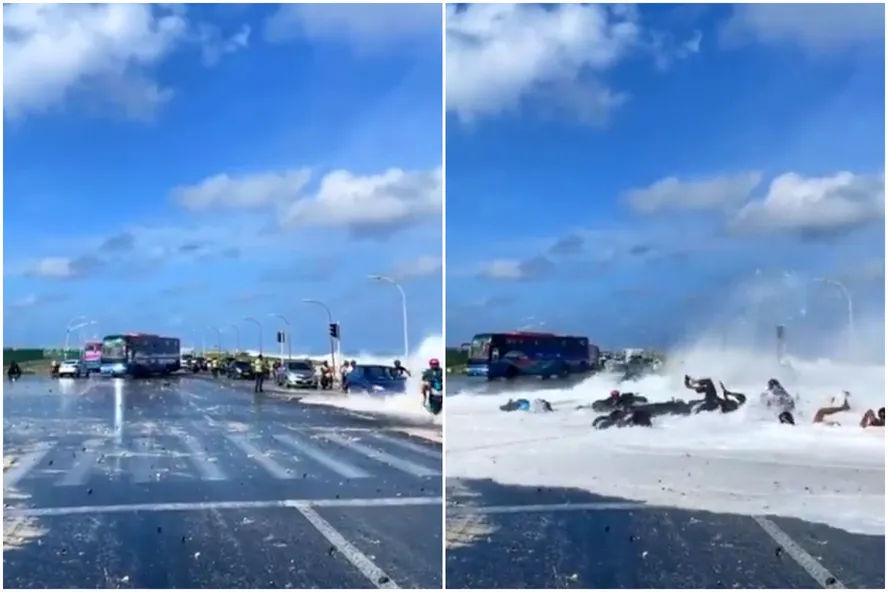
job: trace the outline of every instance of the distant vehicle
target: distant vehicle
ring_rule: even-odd
[[[66,359],[60,363],[57,373],[59,377],[78,378],[89,376],[89,371],[84,361],[80,359]]]
[[[83,350],[83,361],[86,368],[90,373],[95,372],[100,372],[102,356],[102,341],[91,341],[93,340],[85,342]]]
[[[192,354],[188,353],[181,354],[180,362],[183,369],[191,369],[194,363],[195,358]]]
[[[314,366],[310,360],[291,360],[283,363],[278,372],[276,379],[278,385],[287,388],[304,388],[319,389],[319,378],[315,370]]]
[[[490,380],[502,378],[509,379],[528,376],[534,376],[542,378],[565,378],[573,374],[587,373],[598,368],[599,348],[589,342],[587,337],[559,335],[550,333],[520,332],[492,333],[474,335],[469,349],[466,373],[470,376],[482,376]]]
[[[381,365],[365,365],[361,364],[354,367],[345,377],[344,390],[349,393],[360,392],[371,394],[390,394],[406,392],[406,379],[399,377],[393,367]]]
[[[234,360],[227,366],[227,376],[231,379],[251,379],[255,378],[255,375],[252,364],[248,361],[242,360]]]
[[[102,343],[102,352],[101,375],[106,376],[117,376],[142,377],[154,375],[168,375],[181,369],[180,342],[178,338],[167,337],[151,334],[120,334],[106,336]]]

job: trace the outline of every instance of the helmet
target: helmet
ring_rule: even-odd
[[[777,388],[781,387],[780,382],[776,379],[773,378],[768,381],[768,388]]]
[[[433,358],[429,360],[429,366],[433,368],[438,368],[440,364],[438,359],[437,358]]]
[[[401,364],[400,360],[395,360],[394,362],[394,366],[396,367],[400,367],[401,365]]]
[[[610,396],[614,398],[615,398],[619,397],[620,393],[618,390],[613,390],[610,392]]]

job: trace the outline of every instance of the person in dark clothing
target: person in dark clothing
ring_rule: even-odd
[[[703,399],[689,402],[696,407],[696,412],[721,410],[723,407],[723,400],[718,396],[716,388],[712,380],[708,378],[694,379],[685,374],[684,381],[685,387],[696,392],[698,394],[703,395]]]
[[[620,408],[625,408],[648,403],[648,399],[645,397],[636,393],[623,393],[618,390],[612,390],[608,398],[594,401],[591,405],[582,405],[577,407],[577,409],[591,409],[598,412],[608,412]]]
[[[411,376],[410,372],[407,368],[403,366],[400,360],[394,360],[393,367],[393,373],[396,378],[405,378]]]
[[[12,361],[7,371],[8,378],[11,380],[16,380],[20,378],[22,374],[22,371],[19,365],[16,361]]]

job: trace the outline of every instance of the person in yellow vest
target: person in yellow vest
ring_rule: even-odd
[[[265,378],[266,368],[265,360],[261,354],[253,361],[253,367],[255,378],[254,393],[259,393],[264,392],[263,383]]]

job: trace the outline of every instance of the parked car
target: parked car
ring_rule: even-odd
[[[68,359],[61,362],[58,369],[58,376],[61,377],[77,378],[89,376],[89,371],[83,361],[79,359]]]
[[[290,388],[308,388],[315,389],[319,388],[319,378],[311,361],[307,360],[292,360],[290,361],[285,361],[278,370],[276,377],[276,381],[279,386]]]
[[[227,366],[227,376],[231,379],[251,379],[255,378],[255,375],[252,364],[248,361],[242,360],[234,360]]]
[[[345,377],[344,390],[349,393],[388,394],[402,393],[406,392],[406,379],[397,376],[393,367],[381,365],[368,365],[358,364]]]

